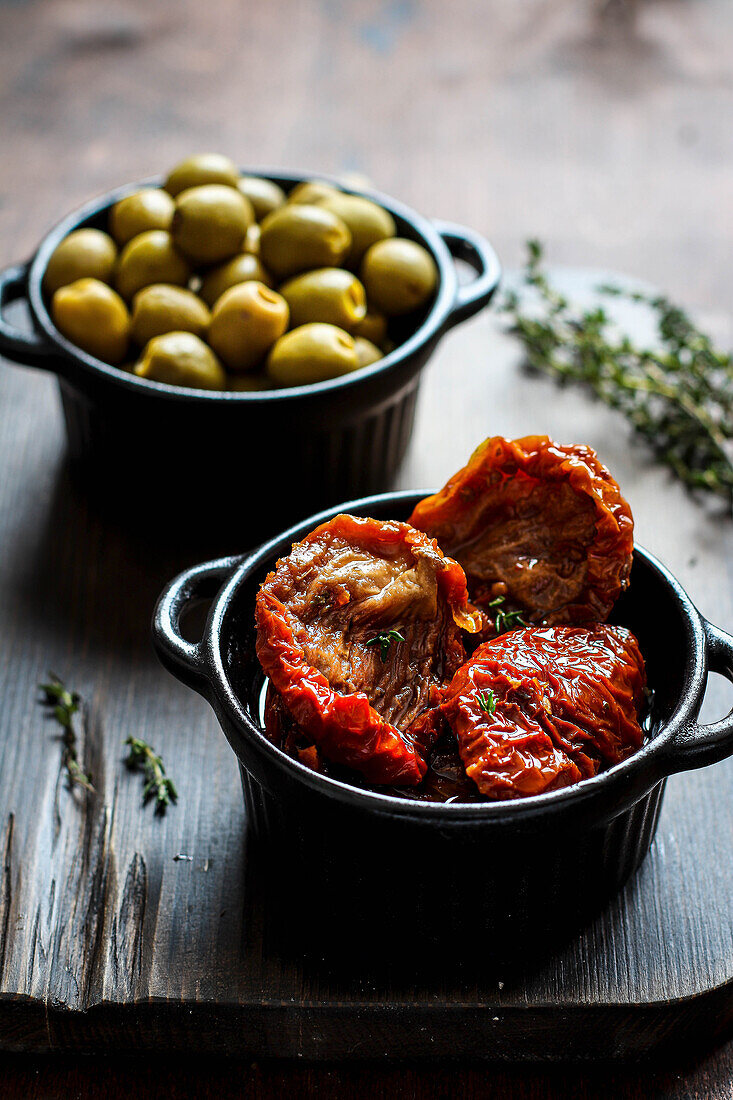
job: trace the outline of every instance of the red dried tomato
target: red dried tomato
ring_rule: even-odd
[[[633,518],[616,482],[589,446],[559,446],[543,435],[510,441],[500,437],[489,438],[474,453],[466,467],[457,472],[440,492],[418,503],[409,523],[435,537],[445,552],[459,561],[467,574],[471,598],[492,621],[499,614],[496,633],[521,622],[574,623],[605,620],[618,596],[628,583],[633,551]]]
[[[266,692],[264,717],[265,731],[272,743],[290,755],[306,763],[315,771],[321,770],[321,762],[317,749],[310,738],[295,723],[286,709],[281,698],[270,683]]]
[[[642,744],[639,714],[644,695],[645,677],[644,662],[636,640],[628,629],[603,624],[586,627],[535,627],[510,632],[478,648],[470,661],[461,667],[446,690],[441,710],[455,734],[466,771],[485,798],[508,799],[537,794],[572,784],[624,759]]]
[[[353,768],[374,784],[417,785],[426,770],[425,756],[435,733],[424,713],[440,701],[439,691],[466,657],[459,629],[477,630],[477,620],[468,610],[466,578],[459,564],[444,556],[433,539],[405,524],[340,515],[308,534],[263,582],[256,600],[257,652],[261,664],[281,702],[296,725],[330,761]],[[280,723],[272,735],[282,737]]]

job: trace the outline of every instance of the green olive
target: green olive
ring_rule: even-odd
[[[339,189],[326,182],[318,180],[307,180],[299,183],[291,190],[287,197],[287,203],[311,205],[336,194],[340,194]]]
[[[230,370],[236,372],[251,370],[260,362],[275,342],[287,330],[289,313],[286,301],[272,289],[257,281],[246,281],[225,291],[215,304],[208,333],[209,343]]]
[[[127,308],[121,297],[108,285],[94,278],[82,278],[58,289],[53,296],[51,310],[54,323],[61,333],[73,343],[91,355],[107,363],[116,364],[123,362],[127,351],[130,328],[130,320]]]
[[[371,364],[382,358],[383,354],[379,347],[364,337],[356,337],[354,341],[359,367],[363,367]]]
[[[117,254],[116,245],[109,235],[99,230],[91,228],[83,228],[72,232],[60,242],[49,259],[43,279],[43,291],[50,296],[59,288],[82,278],[93,278],[105,283],[112,283]]]
[[[355,337],[359,336],[381,347],[386,339],[387,333],[387,319],[383,314],[367,309],[366,315],[358,323],[353,329],[352,333]]]
[[[198,337],[188,332],[170,332],[151,339],[145,347],[141,358],[135,367],[135,374],[143,378],[172,385],[211,390],[223,390],[227,388],[227,376],[221,364],[212,350]]]
[[[259,256],[260,252],[260,241],[261,231],[258,223],[255,223],[248,227],[243,246],[243,252],[248,253],[255,256]]]
[[[290,324],[293,329],[309,322],[325,322],[350,331],[366,314],[366,301],[364,289],[356,277],[345,269],[332,267],[314,270],[294,277],[281,286],[280,292],[287,302],[290,309]]]
[[[191,273],[189,264],[176,249],[170,234],[163,230],[150,230],[136,236],[124,248],[117,263],[116,282],[117,291],[129,301],[139,289],[153,284],[166,283],[181,286],[186,286]]]
[[[246,374],[229,376],[229,389],[234,392],[255,392],[265,390],[272,388],[272,384],[265,374],[258,373],[254,374]]]
[[[356,270],[368,247],[381,240],[394,237],[396,232],[394,219],[385,209],[364,197],[337,192],[319,201],[318,205],[340,217],[350,230],[353,241],[345,260],[347,266]]]
[[[170,195],[162,189],[145,188],[123,198],[114,205],[110,213],[110,230],[118,244],[122,246],[136,236],[145,231],[157,229],[168,230],[172,221],[175,205]]]
[[[299,327],[285,334],[273,346],[267,360],[267,373],[278,385],[285,386],[305,385],[337,377],[358,369],[359,363],[354,341],[350,335],[336,326],[320,323],[311,323]]]
[[[283,279],[303,271],[315,268],[340,266],[350,246],[351,238],[348,228],[336,215],[319,207],[295,204],[281,207],[266,217],[261,226],[260,253],[263,262],[276,278]]]
[[[265,216],[285,203],[286,197],[284,191],[276,183],[263,178],[251,176],[242,176],[238,182],[238,189],[251,202],[257,222],[262,221]]]
[[[360,274],[370,305],[390,316],[407,313],[423,305],[433,293],[437,284],[438,274],[436,264],[426,249],[413,241],[401,238],[393,238],[377,242],[368,249],[361,264]]]
[[[184,331],[193,333],[200,337],[204,337],[211,317],[209,309],[200,298],[189,290],[180,287],[163,284],[155,284],[142,289],[134,296],[131,323],[131,336],[142,347],[153,337],[174,331]]]
[[[191,156],[179,163],[170,173],[164,185],[165,190],[174,197],[186,189],[209,184],[219,184],[237,188],[239,181],[239,171],[230,159],[219,154],[209,153]]]
[[[225,291],[234,286],[249,281],[257,281],[269,287],[273,286],[273,280],[260,261],[258,257],[248,253],[241,253],[228,261],[210,270],[203,278],[200,288],[200,296],[211,308]]]
[[[254,215],[250,201],[233,188],[220,185],[212,184],[188,189],[178,195],[171,228],[171,234],[177,248],[192,261],[200,263],[219,263],[239,252],[244,241],[248,226],[254,222]]]

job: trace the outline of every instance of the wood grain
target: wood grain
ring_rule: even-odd
[[[123,1057],[89,1058],[54,1056],[41,1059],[24,1056],[0,1057],[4,1094],[29,1100],[63,1100],[73,1096],[93,1100],[126,1100],[132,1093],[146,1097],[163,1094],[171,1100],[183,1100],[194,1095],[201,1100],[219,1100],[224,1095],[256,1100],[279,1100],[284,1095],[319,1100],[361,1100],[366,1096],[387,1100],[418,1097],[443,1100],[458,1096],[471,1100],[557,1100],[618,1100],[619,1096],[633,1100],[730,1100],[731,1045],[699,1061],[680,1059],[639,1067],[608,1066],[598,1069],[561,1066],[499,1067],[424,1064],[325,1066],[186,1057],[146,1059]]]
[[[578,0],[384,2],[236,4],[129,0],[29,0],[0,4],[0,128],[11,155],[0,159],[0,237],[3,263],[27,257],[48,225],[92,193],[159,169],[195,148],[217,147],[244,162],[363,172],[381,187],[429,214],[466,222],[489,234],[507,263],[517,263],[525,236],[542,236],[554,261],[615,267],[650,279],[693,306],[708,310],[720,336],[730,340],[733,148],[731,138],[733,11],[723,0],[582,3]],[[130,1020],[109,1031],[101,1010],[134,997],[216,1002],[294,1005],[343,999],[344,983],[326,972],[294,971],[253,946],[266,916],[248,901],[241,794],[233,759],[206,705],[162,674],[151,654],[146,627],[151,605],[163,581],[202,554],[179,545],[163,550],[116,528],[76,492],[63,467],[61,424],[52,381],[27,371],[0,370],[0,546],[0,699],[0,982],[2,1011],[16,1048],[40,1049],[74,1039],[72,1019],[79,1019],[92,1046],[140,1041]],[[386,990],[425,1005],[438,995],[457,1007],[482,1001],[507,1011],[569,995],[579,1005],[616,996],[628,1006],[662,994],[672,973],[687,996],[731,981],[730,839],[731,764],[671,781],[655,850],[635,882],[586,934],[522,984],[489,993],[476,984]],[[452,334],[426,374],[415,439],[399,484],[411,487],[439,483],[485,434],[544,430],[594,444],[618,475],[635,508],[639,541],[667,560],[707,616],[733,627],[731,523],[695,505],[629,441],[623,426],[579,397],[522,377],[511,345],[486,318]],[[82,801],[65,790],[53,730],[34,703],[36,683],[53,667],[90,700],[83,750],[97,787],[96,798]],[[128,733],[145,735],[162,751],[181,790],[181,804],[161,822],[140,811],[140,783],[119,764]],[[728,1096],[733,1060],[727,1053],[708,1071],[685,1065],[690,1087],[665,1078],[666,1095]],[[495,1080],[533,1095],[568,1095],[570,1078],[526,1075]],[[363,1078],[332,1075],[288,1077],[294,1089],[357,1089]],[[418,1071],[383,1075],[379,1088],[431,1089]],[[620,1075],[613,1095],[649,1095],[656,1080]],[[250,1071],[251,1088],[274,1092],[286,1078]],[[364,977],[356,988],[366,1004],[378,1004],[386,991]],[[707,714],[715,717],[729,706],[728,691],[715,684]],[[230,1043],[233,1029],[225,1018],[215,1021],[213,1038]],[[480,1094],[481,1074],[466,1080],[467,1095]],[[234,1082],[209,1064],[209,1080]],[[211,540],[211,552],[240,549]],[[121,1069],[108,1062],[108,1083]],[[635,950],[642,934],[652,949]]]
[[[508,266],[519,263],[523,239],[534,234],[548,242],[554,262],[607,266],[649,279],[698,308],[727,309],[733,294],[729,257],[733,246],[730,45],[733,38],[733,10],[726,0],[497,0],[477,5],[468,0],[348,0],[273,0],[260,6],[227,0],[205,5],[194,0],[18,0],[5,6],[0,87],[3,136],[14,153],[0,164],[0,234],[9,262],[30,253],[45,228],[94,193],[155,172],[194,149],[217,147],[246,164],[279,164],[326,172],[358,172],[426,214],[464,222],[489,234]]]
[[[268,933],[255,868],[245,850],[244,812],[237,768],[207,706],[160,670],[149,647],[148,622],[155,595],[166,578],[191,560],[192,549],[130,536],[95,513],[59,462],[63,447],[51,379],[8,369],[0,377],[0,394],[16,414],[0,424],[0,452],[18,465],[0,486],[3,544],[2,589],[8,627],[3,643],[0,803],[5,809],[0,1001],[12,1002],[12,1020],[0,1028],[4,1044],[19,1049],[191,1048],[267,1056],[337,1057],[446,1055],[456,1051],[456,1032],[437,1023],[447,1014],[470,1014],[462,1049],[498,1059],[567,1055],[630,1056],[687,1031],[727,1026],[733,1009],[733,866],[707,838],[728,846],[733,833],[730,763],[671,780],[654,851],[636,878],[579,938],[524,973],[485,977],[478,973],[387,974],[286,958]],[[705,613],[724,625],[733,622],[733,592],[727,572],[732,525],[700,508],[629,443],[624,426],[605,410],[522,374],[516,347],[488,314],[448,337],[426,374],[416,438],[399,480],[403,486],[435,485],[458,465],[477,441],[500,425],[510,435],[545,429],[559,439],[587,439],[609,463],[632,501],[643,541],[676,569]],[[89,700],[82,725],[84,766],[92,772],[97,793],[89,797],[66,789],[53,729],[36,703],[36,685],[50,667],[68,679]],[[160,749],[180,789],[181,803],[161,820],[141,808],[140,780],[121,766],[124,738],[134,732]],[[558,1004],[573,1023],[572,1037],[552,1026]],[[573,294],[585,292],[587,278],[562,276]],[[340,1022],[349,1003],[363,1023]],[[724,695],[717,691],[710,705],[722,712]],[[243,548],[239,546],[211,544],[210,553]],[[523,1048],[512,1042],[521,1018]]]

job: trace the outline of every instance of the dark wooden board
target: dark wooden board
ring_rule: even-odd
[[[63,466],[62,427],[52,379],[5,366],[0,373],[1,541],[0,821],[0,1046],[10,1050],[192,1050],[319,1059],[457,1057],[516,1060],[637,1056],[663,1045],[699,1042],[730,1026],[733,1004],[732,764],[728,763],[670,780],[654,851],[632,883],[582,934],[522,974],[482,976],[470,970],[445,973],[422,961],[403,974],[368,971],[355,953],[352,965],[286,958],[272,938],[245,836],[245,814],[235,760],[206,704],[163,672],[152,655],[147,625],[155,595],[170,574],[206,553],[237,551],[251,541],[245,522],[235,545],[211,535],[207,547],[166,546],[119,529],[78,492]],[[430,487],[446,478],[484,435],[547,430],[558,439],[590,441],[616,473],[635,510],[639,540],[669,563],[706,614],[725,627],[733,625],[731,522],[694,503],[629,440],[622,422],[584,398],[522,375],[516,350],[496,319],[485,316],[448,337],[426,374],[415,438],[398,484]],[[89,700],[82,753],[98,791],[88,799],[66,790],[53,728],[36,704],[36,685],[50,668],[60,673]],[[130,734],[143,736],[161,751],[180,789],[180,804],[161,820],[140,806],[140,780],[122,768],[123,739]],[[709,712],[714,717],[728,707],[726,691],[714,684]],[[570,280],[579,293],[595,281],[591,276]]]
[[[4,1096],[28,1100],[66,1100],[70,1097],[82,1097],[86,1100],[129,1100],[130,1095],[149,1097],[164,1095],[169,1100],[217,1100],[231,1096],[248,1100],[281,1100],[282,1096],[324,1100],[362,1100],[365,1096],[388,1100],[418,1097],[443,1100],[459,1096],[464,1100],[566,1100],[620,1100],[730,1100],[732,1043],[726,1045],[700,1059],[678,1056],[663,1063],[600,1065],[471,1065],[427,1063],[361,1063],[249,1062],[240,1059],[181,1055],[135,1058],[125,1055],[82,1057],[72,1054],[50,1056],[16,1055],[0,1056]]]
[[[0,239],[4,264],[28,256],[46,226],[91,194],[155,171],[194,150],[218,148],[243,162],[308,166],[315,172],[357,170],[425,213],[460,220],[489,234],[505,262],[517,264],[527,235],[540,235],[557,262],[603,264],[647,276],[691,306],[729,311],[733,287],[730,165],[732,6],[725,0],[539,0],[350,2],[269,0],[268,4],[202,4],[192,0],[0,0],[0,121],[7,155],[0,159]],[[242,827],[242,810],[230,756],[205,708],[193,696],[168,694],[149,654],[141,617],[159,582],[188,557],[183,549],[164,558],[129,539],[118,549],[74,503],[57,472],[60,434],[51,382],[0,369],[0,492],[3,536],[0,562],[2,822],[15,810],[14,875],[51,884],[40,833],[49,831],[46,806],[55,786],[55,750],[29,701],[35,679],[51,660],[96,696],[111,787],[121,791],[111,823],[110,881],[125,880],[132,852],[143,851],[148,875],[144,968],[160,983],[173,965],[151,936],[188,918],[172,858],[181,839],[228,857],[232,895],[240,889],[239,845],[225,838]],[[551,1097],[731,1097],[733,1047],[700,1064],[670,1054],[654,1070],[440,1070],[385,1066],[377,1070],[258,1066],[207,1059],[2,1058],[3,1095],[40,1096],[195,1095],[437,1095]],[[693,931],[706,922],[705,874],[710,872],[719,928],[729,921],[718,862],[730,862],[730,765],[670,784],[658,845],[642,873],[658,951],[646,965],[656,973],[678,953],[694,988],[699,958],[705,972],[721,941],[697,953]],[[647,469],[632,488],[643,541],[668,559],[707,614],[730,627],[730,535]],[[137,834],[132,793],[115,762],[132,713],[175,761],[184,747],[222,768],[218,790],[188,780],[176,823]],[[462,404],[452,380],[496,369],[494,351],[466,331],[455,334],[432,370],[420,413],[421,462],[405,470],[402,484],[437,481],[474,441],[461,435]],[[487,431],[556,426],[574,439],[588,407],[542,390],[530,406],[520,385],[508,392],[493,386],[479,410]],[[39,1035],[48,1041],[43,998],[51,963],[63,969],[64,955],[51,952],[49,929],[59,909],[33,928],[37,909],[22,909],[16,888],[14,937],[37,946],[15,970],[15,979],[34,984]],[[610,418],[592,428],[611,463],[626,456],[625,432]],[[545,979],[545,990],[591,968],[592,947],[582,959],[574,951]],[[99,572],[106,558],[128,590],[129,609],[110,602]],[[211,974],[194,967],[204,995],[223,985],[227,964],[219,955]],[[701,869],[690,869],[685,854],[704,835],[709,843]],[[666,866],[683,874],[683,885],[654,894]],[[687,949],[677,952],[668,933],[681,922]],[[175,968],[189,966],[184,928]],[[212,820],[203,833],[196,822],[200,804]],[[718,692],[709,714],[722,712],[726,693]],[[441,407],[451,410],[452,425],[434,417]],[[243,918],[231,918],[222,935],[241,928]],[[632,966],[626,994],[637,979],[642,962]],[[28,1035],[28,1002],[17,1004]],[[111,952],[98,952],[97,969]]]

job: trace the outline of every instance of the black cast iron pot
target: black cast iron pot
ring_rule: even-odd
[[[560,931],[574,928],[620,887],[646,856],[654,836],[666,778],[672,773],[711,764],[733,753],[733,714],[710,726],[696,722],[710,670],[733,680],[733,639],[701,616],[677,581],[650,553],[636,547],[630,585],[615,607],[612,620],[630,628],[639,639],[653,693],[649,738],[637,754],[602,774],[565,789],[512,802],[459,804],[422,803],[360,789],[315,773],[275,748],[262,733],[259,710],[264,679],[255,654],[254,601],[260,582],[297,539],[339,511],[404,521],[424,493],[392,493],[352,502],[309,519],[244,558],[228,558],[194,567],[177,577],[162,594],[154,615],[153,636],[161,662],[177,677],[209,700],[240,763],[249,823],[280,900],[272,908],[293,928],[320,929],[329,941],[340,935],[361,954],[366,944],[391,944],[403,957],[424,942],[459,945],[475,960],[493,950],[503,960]],[[184,641],[179,622],[188,605],[199,598],[214,598],[200,642]]]
[[[0,354],[15,362],[57,374],[73,464],[88,480],[114,499],[115,509],[148,519],[161,513],[179,527],[185,516],[220,525],[226,516],[247,517],[239,533],[267,535],[278,529],[277,516],[285,513],[293,520],[354,493],[371,493],[387,488],[406,450],[412,430],[420,373],[443,334],[487,305],[499,283],[500,265],[492,248],[481,236],[463,227],[428,220],[388,196],[360,191],[392,212],[399,233],[427,247],[438,267],[439,283],[431,305],[395,332],[398,346],[380,361],[351,375],[313,385],[253,393],[215,392],[167,386],[107,365],[75,347],[53,325],[41,288],[46,265],[57,244],[75,228],[91,226],[107,230],[108,209],[123,196],[146,184],[161,185],[160,178],[124,186],[91,202],[61,221],[44,239],[30,262],[0,272]],[[27,300],[34,332],[23,332],[3,317],[4,306],[16,299]],[[261,173],[290,190],[302,177],[269,170]],[[474,281],[460,286],[454,259],[466,262],[477,273]]]

